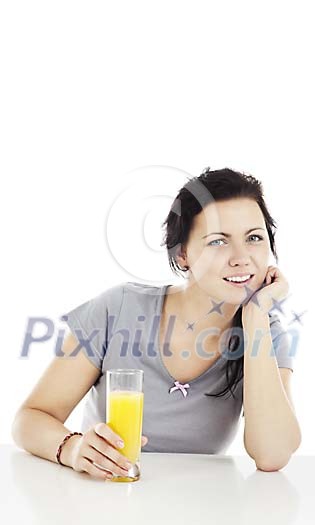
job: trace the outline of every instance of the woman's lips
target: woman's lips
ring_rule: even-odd
[[[229,281],[225,279],[223,279],[226,283],[237,287],[243,287],[247,284],[251,282],[253,279],[254,275],[252,275],[248,280],[241,282],[235,282]]]

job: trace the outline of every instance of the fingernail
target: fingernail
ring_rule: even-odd
[[[124,442],[120,440],[117,442],[117,444],[119,448],[123,448],[124,446]]]

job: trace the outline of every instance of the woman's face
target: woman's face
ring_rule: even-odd
[[[263,284],[268,267],[271,253],[268,235],[263,215],[258,205],[254,200],[246,198],[239,198],[210,204],[195,217],[186,247],[186,257],[183,264],[189,264],[190,270],[189,284],[196,284],[208,295],[221,301],[237,305],[242,303],[247,294],[244,286],[235,286],[224,280],[224,277],[232,276],[238,273],[255,274],[250,282],[246,285],[250,290],[255,291]]]

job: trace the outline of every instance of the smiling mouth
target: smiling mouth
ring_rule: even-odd
[[[247,284],[253,280],[254,274],[252,274],[249,279],[248,279],[244,281],[229,281],[227,278],[223,278],[223,280],[229,284],[239,287],[241,287]]]

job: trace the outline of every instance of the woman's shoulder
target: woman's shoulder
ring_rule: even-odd
[[[143,305],[148,305],[153,303],[156,305],[159,300],[165,293],[166,285],[158,285],[146,284],[138,282],[132,281],[126,281],[123,285],[125,295],[128,300],[135,303]]]
[[[148,295],[152,294],[156,295],[160,292],[162,292],[165,287],[166,286],[162,285],[158,286],[159,285],[146,284],[134,281],[127,281],[122,285],[126,288],[125,289],[131,292],[138,293],[142,293]]]
[[[78,307],[88,309],[89,311],[94,310],[104,310],[106,309],[115,311],[120,310],[123,304],[127,301],[128,307],[132,308],[133,304],[148,304],[152,302],[152,298],[157,298],[164,294],[165,286],[161,286],[149,285],[133,281],[125,281],[108,286],[95,296],[86,301]]]

